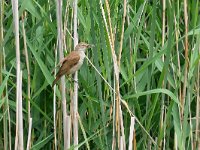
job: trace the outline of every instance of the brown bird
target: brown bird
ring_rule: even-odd
[[[83,63],[85,56],[85,51],[87,48],[91,48],[92,46],[92,45],[82,42],[80,43],[76,46],[74,51],[73,51],[60,62],[61,66],[57,74],[56,73],[56,78],[53,82],[52,87],[56,84],[59,79],[64,75],[69,75],[74,73],[78,70],[79,70]]]

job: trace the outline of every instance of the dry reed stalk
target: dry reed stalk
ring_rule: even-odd
[[[67,123],[66,121],[67,129],[67,149],[71,148],[70,147],[70,142],[71,136],[70,138],[71,128],[71,116],[69,115],[66,116],[66,119]]]
[[[24,48],[26,61],[26,65],[28,74],[28,80],[27,87],[28,95],[27,93],[28,99],[28,119],[29,131],[27,143],[27,150],[30,149],[31,145],[31,134],[32,122],[30,104],[30,83],[31,85],[30,74],[29,59],[28,54],[26,38],[26,33],[24,25],[24,20],[26,16],[26,12],[25,11],[22,17],[22,30],[23,36]]]
[[[16,144],[18,149],[22,150],[24,149],[23,132],[23,121],[22,104],[22,73],[20,67],[20,53],[19,36],[19,25],[18,4],[18,0],[12,0],[12,7],[14,22],[14,29],[15,37],[16,55],[16,76],[17,80],[16,93],[16,107],[18,111],[16,114],[17,125],[18,129],[16,129],[16,136],[18,136],[18,140],[15,141],[19,141]]]
[[[73,101],[72,99],[73,103],[73,124],[74,146],[77,146],[78,144],[78,120],[77,116],[78,110],[78,82],[75,82],[74,84],[74,88]],[[74,0],[73,7],[74,7],[73,12],[74,14],[73,18],[74,16],[74,49],[78,43],[78,39],[77,24],[78,24],[77,21],[78,20],[77,17],[77,0]],[[78,72],[76,71],[74,76],[74,80],[77,81],[78,81]],[[75,147],[75,150],[78,150],[78,147]]]
[[[114,35],[112,30],[112,26],[111,22],[112,24],[110,14],[110,9],[109,5],[108,0],[105,0],[106,8],[107,9],[108,21],[109,29],[110,37],[111,43],[110,41],[111,47],[112,52],[114,52],[115,47],[114,46]]]
[[[116,92],[114,88],[113,90],[114,94],[113,95],[113,101],[112,99],[113,103],[112,106],[113,104],[112,108],[113,106],[113,128],[112,143],[112,150],[115,150],[116,148],[116,132],[115,125],[116,119],[115,121],[116,115],[116,100],[115,102],[116,96]],[[116,86],[115,83],[115,73],[113,72],[114,79],[112,80],[114,81],[113,86],[115,87]]]
[[[62,0],[57,0],[56,2],[56,6],[57,24],[58,40],[59,57],[59,61],[63,60],[64,56],[63,51],[63,40],[62,23]],[[67,113],[66,107],[66,103],[65,86],[65,76],[62,76],[61,79],[60,89],[61,93],[62,105],[63,121],[63,127],[64,143],[64,149],[67,149],[67,144],[68,146],[67,139],[67,126],[66,121],[67,123],[66,119]]]
[[[162,2],[163,9],[162,10],[162,47],[164,46],[165,38],[165,17],[166,5],[166,1],[164,0]],[[163,128],[164,116],[164,96],[165,98],[164,94],[162,94],[162,98],[161,109],[160,124],[160,130],[164,129]],[[162,140],[161,138],[159,145],[159,149],[163,148],[162,147]],[[163,79],[162,88],[165,88],[164,81]],[[162,57],[162,61],[164,62],[164,54]]]
[[[20,71],[20,77],[19,86],[20,90],[19,95],[19,103],[17,104],[19,104],[18,108],[19,106],[18,113],[19,118],[18,116],[19,122],[18,120],[19,126],[18,126],[19,128],[19,135],[18,133],[19,137],[19,147],[17,147],[21,150],[25,149],[24,148],[24,142],[23,138],[24,140],[23,135],[23,114],[22,109],[23,111],[22,102],[22,71]]]
[[[123,44],[124,34],[124,27],[126,16],[126,12],[127,12],[126,8],[127,8],[126,0],[124,0],[124,4],[123,2],[124,7],[123,18],[122,26],[122,30],[120,44],[118,59],[118,68],[120,68],[121,59],[122,51]],[[120,109],[119,107],[120,111],[120,120],[121,124],[120,122],[121,127],[121,131],[123,144],[123,149],[125,150],[126,148],[125,138],[123,121],[123,117],[122,113],[121,104],[120,105]],[[120,89],[119,92],[119,103],[121,103],[120,98]],[[119,75],[119,69],[118,71],[118,77]],[[118,85],[119,86],[119,83],[118,81]],[[118,87],[118,89],[120,88]]]
[[[29,120],[29,124],[28,137],[26,150],[30,150],[31,146],[31,137],[32,123],[32,118],[28,118],[31,120]]]
[[[56,117],[57,119],[56,114],[57,111],[56,106],[56,86],[54,86],[53,102],[53,115],[54,129],[54,144],[55,150],[57,150],[57,134],[56,121]],[[55,51],[55,65],[54,63],[56,69],[57,55],[57,52],[58,40],[57,41],[56,47],[54,51]],[[54,76],[56,76],[56,70],[54,72]]]
[[[129,134],[129,141],[128,150],[133,150],[133,145],[134,133],[135,119],[135,117],[131,117],[130,129]]]

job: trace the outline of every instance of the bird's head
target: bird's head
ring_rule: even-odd
[[[86,49],[89,48],[93,47],[94,46],[83,42],[79,43],[75,48],[75,50],[80,51],[84,51],[84,53]]]

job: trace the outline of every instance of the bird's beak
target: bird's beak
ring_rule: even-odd
[[[88,44],[88,46],[86,47],[91,48],[95,46],[92,44]]]

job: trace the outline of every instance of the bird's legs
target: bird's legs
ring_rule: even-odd
[[[70,79],[77,83],[78,85],[78,81],[74,80],[70,75]]]
[[[77,83],[78,85],[78,81],[77,80],[73,80],[75,79],[71,76],[69,76],[67,77],[71,79],[69,80],[71,84],[72,82],[72,81]],[[79,89],[79,84],[78,87]]]

